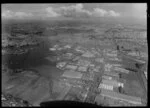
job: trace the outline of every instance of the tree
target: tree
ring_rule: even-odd
[[[119,78],[122,78],[122,74],[120,72],[119,74]]]
[[[122,93],[123,91],[122,87],[120,86],[118,87],[119,93]]]
[[[119,45],[117,45],[117,50],[119,50]]]

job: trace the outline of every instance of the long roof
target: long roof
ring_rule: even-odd
[[[135,104],[143,104],[141,102],[141,98],[137,97],[131,96],[126,95],[114,92],[113,91],[105,90],[102,89],[101,91],[101,95],[105,96],[116,99],[122,100]]]
[[[105,70],[104,74],[107,75],[119,77],[118,73],[110,71],[111,72],[106,72]]]
[[[119,86],[119,84],[120,82],[115,81],[117,80],[108,80],[104,79],[101,81],[105,84],[111,85],[114,86]]]
[[[82,77],[82,73],[74,71],[68,70],[69,71],[65,71],[62,76],[64,77],[73,78],[81,78]]]

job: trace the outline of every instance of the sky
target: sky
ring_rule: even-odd
[[[147,4],[145,3],[64,3],[58,4],[60,3],[56,3],[54,4],[2,4],[1,11],[2,9],[1,15],[2,19],[37,19],[35,18],[44,19],[53,19],[66,18],[78,19],[78,18],[82,19],[86,18],[92,19],[96,18],[99,19],[103,18],[116,19],[126,19],[147,20]]]

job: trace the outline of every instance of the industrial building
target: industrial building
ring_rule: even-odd
[[[112,80],[112,77],[107,75],[103,75],[102,77],[103,79]]]
[[[78,71],[85,72],[86,72],[88,67],[86,66],[79,66],[78,69]]]
[[[114,72],[112,71],[110,72],[104,71],[104,75],[107,75],[112,76],[118,78],[119,78],[119,73]]]
[[[120,87],[118,86],[124,87],[124,84],[115,80],[110,80],[102,79],[102,83],[109,85],[111,85],[115,87]]]
[[[98,88],[101,89],[105,89],[113,91],[113,87],[114,88],[112,85],[108,85],[103,83],[101,83]]]
[[[76,65],[72,65],[68,64],[68,66],[67,64],[65,68],[68,69],[76,70],[77,68],[77,66]]]
[[[72,78],[76,78],[78,79],[82,78],[82,73],[70,70],[68,70],[64,72],[62,76],[63,77]]]
[[[142,104],[141,99],[142,98],[131,96],[130,96],[118,93],[108,90],[103,90],[102,88],[101,92],[101,96],[103,96],[110,97],[110,98],[119,100],[126,101],[133,104],[140,105]]]
[[[113,67],[114,70],[119,72],[128,74],[129,72],[129,70],[126,70],[126,69],[115,66],[116,67]]]

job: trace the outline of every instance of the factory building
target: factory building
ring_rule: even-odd
[[[108,90],[104,89],[106,90],[102,89],[101,92],[101,96],[108,97],[114,99],[128,102],[133,104],[140,105],[142,104],[141,99],[142,98],[131,96],[130,96],[118,93]]]
[[[113,91],[113,86],[112,85],[108,85],[103,83],[101,83],[98,88],[101,89],[105,89]]]
[[[62,77],[73,78],[81,79],[82,77],[82,73],[70,70],[68,70],[64,72],[62,76]]]
[[[76,65],[72,65],[68,64],[68,66],[67,64],[65,68],[68,69],[76,70],[77,68],[77,66]]]
[[[129,72],[130,71],[123,68],[117,67],[112,68],[116,71],[123,73],[124,73],[128,74]]]
[[[115,80],[108,80],[104,79],[103,78],[102,83],[109,85],[111,85],[115,87],[120,87],[118,86],[124,87],[124,84]]]
[[[114,72],[112,71],[110,72],[104,71],[104,75],[107,75],[112,76],[118,78],[119,78],[119,73]]]

